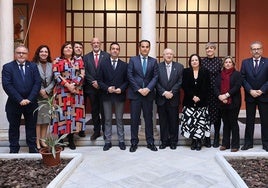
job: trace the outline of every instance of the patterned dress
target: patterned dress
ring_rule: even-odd
[[[198,77],[196,80],[194,77],[193,70],[190,68],[185,68],[183,74],[182,87],[184,91],[183,107],[182,111],[181,122],[181,135],[187,138],[198,139],[202,139],[202,138],[210,136],[210,125],[208,117],[208,110],[207,106],[208,96],[208,91],[210,79],[209,78],[208,71],[204,68],[200,68],[198,73]],[[193,100],[193,96],[198,96],[200,99],[200,101],[196,103]]]
[[[70,61],[67,59],[58,59],[53,63],[53,72],[56,82],[54,93],[56,92],[55,103],[61,107],[62,111],[58,112],[57,116],[53,118],[53,133],[60,135],[67,133],[79,132],[81,130],[85,130],[85,112],[83,91],[82,87],[84,78],[84,64],[82,58],[74,59]],[[76,87],[76,92],[72,93],[64,86],[67,81],[70,84],[74,84]]]
[[[208,100],[208,106],[210,122],[212,124],[219,122],[221,118],[220,113],[219,105],[217,96],[214,93],[215,81],[218,75],[220,74],[222,66],[222,59],[218,58],[219,57],[209,58],[207,57],[202,60],[202,66],[206,68],[209,72],[210,78],[210,88],[208,94],[209,95]]]

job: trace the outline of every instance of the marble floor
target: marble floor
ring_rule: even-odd
[[[83,157],[83,161],[75,170],[62,186],[64,188],[113,188],[178,188],[233,188],[234,186],[225,174],[223,170],[217,162],[215,158],[216,153],[221,152],[230,152],[230,150],[223,151],[219,151],[219,148],[204,148],[200,151],[191,151],[186,140],[180,137],[178,146],[176,150],[172,150],[168,148],[154,152],[145,147],[146,142],[141,139],[139,147],[135,153],[129,153],[130,128],[127,124],[125,129],[127,148],[124,152],[117,147],[116,132],[116,127],[113,128],[113,147],[108,151],[103,151],[103,138],[99,137],[94,143],[89,140],[92,133],[92,126],[87,126],[87,136],[83,138],[76,137],[76,142],[78,146],[76,150],[71,150],[67,148],[62,152],[67,153],[82,153]],[[247,151],[248,152],[265,152],[259,144],[255,143],[254,148]],[[260,140],[260,126],[256,125],[254,136],[256,140]],[[8,153],[9,149],[6,144],[0,146],[0,153]],[[244,125],[240,122],[240,128],[241,138],[244,138]],[[26,147],[22,147],[19,153],[26,153],[28,152]],[[159,145],[159,137],[156,136],[156,145]],[[240,140],[242,145],[243,139]],[[239,152],[246,152],[240,150]],[[22,135],[22,141],[24,135]]]
[[[92,146],[88,147],[79,147],[75,150],[71,150],[67,148],[62,152],[67,153],[82,153],[83,157],[82,164],[81,162],[61,187],[64,188],[145,188],[217,188],[234,188],[234,186],[225,174],[223,170],[217,162],[215,158],[216,152],[230,152],[229,150],[225,151],[221,151],[217,148],[204,148],[200,151],[191,151],[188,146],[178,146],[176,150],[171,150],[168,148],[155,152],[151,151],[144,146],[140,146],[135,153],[131,153],[128,151],[129,145],[125,151],[120,150],[117,146],[113,146],[109,151],[103,152],[101,146]],[[253,149],[248,150],[247,152],[265,152],[260,145],[255,145]],[[9,151],[8,147],[0,147],[0,153],[8,153]],[[27,147],[22,147],[19,153],[27,153]],[[242,152],[246,151],[238,151]]]

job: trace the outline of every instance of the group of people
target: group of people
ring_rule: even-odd
[[[49,47],[43,44],[36,49],[32,62],[28,61],[28,49],[22,44],[15,49],[15,60],[3,66],[2,75],[3,88],[7,94],[6,112],[9,123],[9,131],[10,153],[18,153],[20,148],[19,139],[19,130],[22,113],[25,121],[26,140],[30,153],[36,153],[42,147],[47,147],[41,138],[46,137],[49,125],[53,123],[51,132],[58,135],[67,134],[70,149],[76,149],[74,134],[85,137],[85,112],[87,100],[89,100],[94,128],[94,133],[90,137],[91,142],[100,137],[102,131],[105,142],[103,150],[107,152],[112,146],[112,120],[114,111],[117,127],[118,145],[121,150],[126,150],[123,117],[126,98],[130,99],[131,130],[131,145],[128,151],[133,152],[137,150],[139,141],[138,132],[142,113],[144,119],[147,148],[153,151],[158,150],[154,143],[153,124],[153,105],[156,101],[159,116],[161,149],[168,147],[176,150],[178,141],[179,124],[181,124],[181,135],[191,139],[191,150],[201,150],[202,146],[211,147],[210,133],[212,124],[214,128],[214,136],[213,147],[220,147],[220,137],[221,119],[223,123],[223,137],[220,150],[231,149],[232,153],[240,149],[240,140],[238,119],[241,103],[241,86],[245,88],[246,111],[246,121],[245,142],[242,151],[253,147],[254,124],[257,105],[260,113],[263,149],[268,151],[268,121],[264,114],[268,107],[268,59],[262,57],[262,44],[254,41],[250,46],[252,57],[243,61],[241,71],[236,70],[233,58],[228,56],[222,60],[215,56],[216,47],[215,43],[206,43],[206,56],[203,60],[198,54],[192,54],[189,58],[187,69],[181,63],[173,61],[174,55],[173,49],[167,48],[163,50],[163,62],[158,63],[156,59],[149,55],[151,45],[149,40],[141,40],[138,45],[139,54],[130,58],[128,64],[119,58],[120,46],[116,41],[110,44],[109,54],[101,49],[101,41],[96,37],[91,40],[92,51],[83,56],[83,45],[79,42],[67,42],[61,46],[61,55],[52,62]],[[37,111],[39,101],[52,99],[60,109],[53,117],[49,116],[49,109],[41,108]],[[179,110],[181,89],[183,90],[182,115],[179,119]]]

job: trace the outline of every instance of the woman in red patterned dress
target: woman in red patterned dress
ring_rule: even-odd
[[[83,92],[83,88],[82,88],[85,72],[83,63],[82,58],[74,58],[73,53],[74,55],[73,47],[72,43],[66,42],[61,48],[61,57],[57,58],[53,63],[53,72],[56,82],[55,91],[54,89],[55,96],[55,100],[56,104],[60,106],[61,110],[56,117],[53,118],[53,133],[60,135],[68,133],[68,140],[70,149],[76,149],[74,142],[73,135],[81,130],[85,130],[85,112]]]

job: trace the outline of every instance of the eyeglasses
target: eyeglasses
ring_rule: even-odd
[[[253,48],[250,50],[255,51],[259,51],[263,48]]]
[[[29,54],[26,52],[14,52],[19,55],[21,54],[24,55]]]

